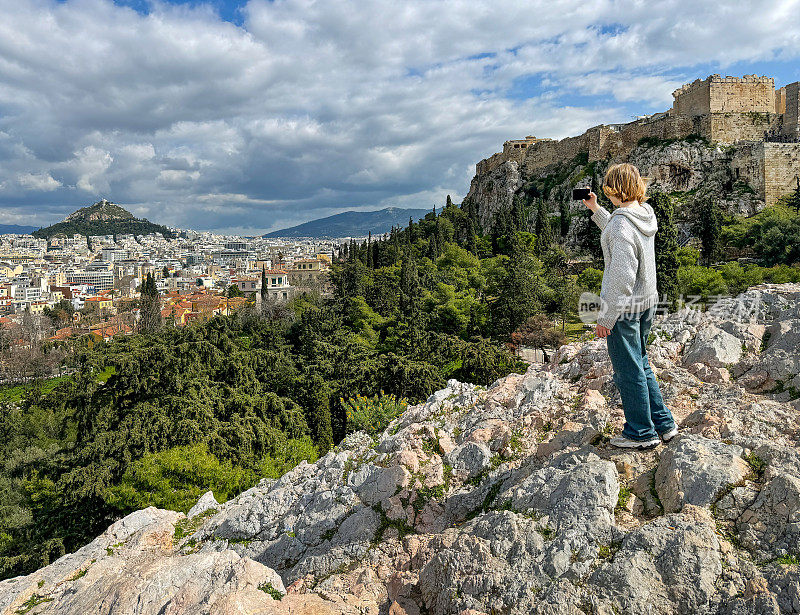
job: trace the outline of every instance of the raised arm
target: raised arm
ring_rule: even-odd
[[[598,204],[597,200],[597,196],[594,192],[590,192],[590,197],[582,202],[593,212],[591,218],[598,226],[601,230],[604,229],[611,215],[607,210]]]

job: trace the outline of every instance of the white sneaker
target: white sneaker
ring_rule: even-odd
[[[675,426],[670,430],[662,435],[661,433],[661,438],[665,444],[672,439],[679,433],[677,426]]]
[[[629,439],[623,436],[618,436],[611,439],[609,443],[612,446],[619,448],[625,448],[643,450],[651,449],[657,446],[662,442],[658,437],[642,441],[637,441]]]

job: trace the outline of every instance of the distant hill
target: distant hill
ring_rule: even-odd
[[[405,209],[392,207],[375,211],[348,211],[327,217],[314,220],[296,226],[264,234],[264,238],[287,237],[303,237],[324,238],[364,236],[371,232],[374,236],[389,232],[393,226],[407,226],[410,217],[417,221],[431,210],[425,209]]]
[[[0,235],[5,234],[30,234],[37,230],[39,227],[34,226],[30,226],[9,224],[0,224]]]
[[[76,234],[88,235],[132,234],[139,235],[154,233],[160,233],[166,237],[172,237],[172,234],[167,227],[142,219],[135,218],[129,211],[118,205],[104,199],[92,205],[81,208],[66,217],[62,222],[34,231],[33,235],[38,238],[49,238],[55,235],[62,234],[69,236]]]

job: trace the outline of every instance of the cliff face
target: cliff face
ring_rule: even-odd
[[[691,138],[680,140],[644,140],[626,156],[590,162],[585,154],[579,154],[572,158],[559,160],[542,167],[536,159],[537,150],[531,147],[526,157],[495,164],[479,164],[467,196],[477,207],[479,222],[484,233],[491,228],[498,211],[511,208],[515,198],[527,203],[544,198],[552,215],[558,215],[563,205],[567,205],[572,214],[584,212],[583,203],[572,201],[571,192],[574,187],[600,186],[609,164],[625,161],[636,165],[644,176],[654,179],[647,189],[671,193],[676,203],[678,219],[685,227],[695,220],[698,201],[707,196],[713,196],[724,210],[732,214],[751,215],[764,208],[764,202],[748,182],[736,176],[737,149],[733,146],[712,145],[702,139]],[[569,233],[574,235],[576,218]]]
[[[221,505],[208,493],[188,515],[150,508],[121,519],[89,545],[28,576],[0,582],[0,613],[109,614],[203,613],[443,615],[629,613],[678,614],[800,613],[798,558],[800,551],[800,306],[800,285],[763,285],[702,315],[687,310],[666,317],[654,328],[650,354],[666,400],[681,425],[679,437],[647,453],[610,449],[607,438],[622,427],[623,417],[603,340],[564,345],[550,362],[500,380],[487,389],[454,381],[395,420],[375,441],[363,432],[355,433],[314,464],[303,463],[276,481],[269,480]]]

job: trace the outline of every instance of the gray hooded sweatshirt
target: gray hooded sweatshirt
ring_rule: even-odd
[[[652,208],[647,202],[638,206],[620,207],[610,213],[601,206],[592,214],[592,219],[602,230],[600,239],[605,265],[600,296],[601,306],[597,323],[611,330],[620,316],[626,313],[639,313],[657,304],[658,300],[654,247],[654,237],[658,228],[656,217]]]

